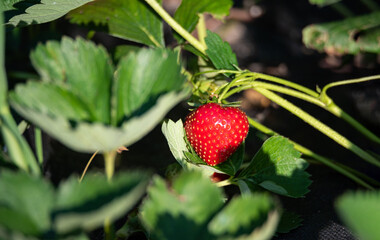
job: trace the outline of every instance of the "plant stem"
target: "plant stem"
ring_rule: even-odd
[[[205,39],[207,35],[207,31],[206,24],[204,16],[204,14],[197,14],[199,15],[199,19],[197,27],[198,37],[199,40],[204,47],[207,48],[207,46],[205,40]]]
[[[117,153],[118,152],[114,150],[112,151],[111,151],[103,153],[105,162],[105,170],[108,181],[112,181],[111,180],[113,176],[115,167],[115,162]]]
[[[224,95],[224,99],[236,93],[246,89],[255,88],[262,88],[285,94],[290,96],[295,97],[314,104],[323,108],[325,108],[325,104],[320,100],[319,99],[298,91],[273,84],[257,81],[255,81],[249,84],[245,84],[239,87],[233,89]]]
[[[319,93],[316,92],[308,88],[290,81],[276,77],[260,73],[253,72],[252,75],[255,79],[259,78],[265,80],[278,83],[295,89],[305,93],[311,96],[315,97],[319,97]]]
[[[340,166],[329,159],[317,154],[306,148],[293,142],[294,146],[294,148],[305,155],[313,158],[338,172],[348,177],[357,183],[368,189],[373,190],[374,188],[370,185],[346,169]]]
[[[170,26],[181,36],[186,40],[194,47],[199,51],[204,54],[206,54],[206,47],[194,37],[171,17],[162,7],[160,4],[158,4],[156,0],[145,0],[153,9],[157,14],[161,16],[164,21]]]
[[[322,91],[321,92],[320,97],[322,101],[326,98],[327,94],[327,90],[333,87],[346,85],[358,83],[367,82],[373,80],[378,80],[380,79],[380,75],[376,75],[372,76],[369,76],[355,79],[351,79],[340,81],[330,83],[323,87]]]
[[[333,169],[345,176],[349,178],[358,184],[369,189],[373,189],[373,187],[368,184],[364,181],[348,170],[349,168],[346,166],[343,167],[331,160],[327,158],[317,154],[305,147],[293,141],[291,141],[293,144],[295,149],[305,155],[315,159],[320,162]],[[278,133],[254,120],[252,118],[248,117],[249,124],[260,131],[270,136],[279,135]]]
[[[16,123],[13,117],[10,112],[8,105],[3,105],[0,109],[0,132],[7,147],[10,157],[15,165],[20,168],[27,172],[37,176],[41,176],[41,170],[38,164],[30,147],[26,141],[20,133]]]
[[[107,217],[104,222],[104,228],[105,236],[105,240],[113,240],[115,239],[113,226],[111,221],[109,217]]]
[[[371,155],[366,152],[359,147],[337,132],[321,122],[298,107],[284,99],[278,95],[268,90],[261,88],[255,88],[256,92],[257,91],[271,100],[286,109],[318,130],[342,146],[351,151],[363,159],[372,164],[380,168],[380,162],[375,158]]]
[[[85,168],[83,172],[82,171],[81,179],[80,177],[79,181],[80,183],[83,179],[91,163],[96,155],[97,155],[98,151],[98,149],[91,157],[87,163]]]
[[[41,168],[43,164],[43,143],[41,129],[37,127],[35,127],[34,130],[35,140],[35,144],[37,159],[40,166]]]
[[[345,112],[333,102],[332,102],[326,107],[326,111],[327,110],[334,114],[334,115],[343,119],[350,124],[365,136],[369,139],[376,143],[380,144],[380,138],[373,133],[356,120],[350,116],[350,115]]]

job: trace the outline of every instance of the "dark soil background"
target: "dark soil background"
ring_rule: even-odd
[[[291,1],[275,0],[249,1],[235,1],[235,8],[228,19],[224,23],[211,19],[206,22],[210,30],[217,32],[230,43],[237,55],[240,67],[282,77],[312,88],[325,85],[334,81],[371,75],[380,74],[380,57],[373,54],[360,54],[356,56],[331,56],[308,49],[302,44],[302,29],[309,24],[338,20],[343,18],[337,11],[330,7],[320,8],[309,4],[308,0],[295,0]],[[293,199],[280,197],[283,207],[299,214],[304,220],[302,226],[288,233],[275,236],[276,240],[301,239],[355,239],[341,223],[334,209],[334,200],[346,191],[360,189],[355,183],[336,172],[320,164],[311,164],[308,170],[313,181],[308,194],[303,199]],[[380,181],[378,170],[374,168],[283,109],[254,93],[248,92],[236,97],[243,101],[243,109],[251,116],[256,118],[265,125],[320,154],[362,171]],[[67,20],[61,19],[54,23],[40,25],[7,32],[7,70],[11,88],[18,82],[22,81],[15,73],[20,71],[25,72],[34,72],[27,54],[38,43],[50,39],[60,39],[62,34],[72,36],[86,36],[88,29],[69,24]],[[372,82],[335,88],[328,93],[340,107],[353,116],[375,133],[380,136],[380,82]],[[166,167],[175,162],[158,125],[152,132],[135,144],[128,147],[130,151],[122,153],[118,165],[118,169],[144,168],[148,167],[163,175]],[[44,135],[44,153],[46,176],[56,184],[72,174],[81,174],[91,155],[71,151],[53,139]],[[290,98],[288,98],[359,145],[380,154],[379,147],[362,137],[347,124],[329,113],[309,104]],[[255,129],[251,129],[246,143],[247,155],[250,159],[262,144],[262,137]],[[95,41],[106,46],[111,52],[116,45],[128,42],[98,33],[94,37]],[[166,117],[175,120],[185,117],[188,113],[187,103],[180,103]],[[343,1],[357,15],[368,13],[367,9],[358,1]],[[104,161],[97,156],[91,166],[91,171],[102,171]],[[164,0],[166,8],[173,11],[178,4],[177,0]],[[27,131],[27,137],[33,145],[32,131]],[[171,37],[167,37],[167,45],[173,45]],[[101,233],[93,234],[94,239],[101,238]],[[135,235],[129,239],[141,239],[141,235]]]

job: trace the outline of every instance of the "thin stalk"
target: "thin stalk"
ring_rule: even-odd
[[[332,101],[326,108],[326,110],[330,111],[332,113],[336,116],[341,118],[347,122],[365,136],[369,139],[378,144],[380,144],[380,138],[373,133],[365,127],[359,122],[353,118],[334,103]]]
[[[351,172],[352,171],[347,170],[347,167],[344,168],[338,164],[333,162],[333,161],[315,153],[308,149],[303,147],[303,146],[296,144],[295,145],[293,141],[294,147],[294,148],[305,155],[313,158],[338,172],[348,177],[360,185],[368,189],[373,190],[374,188]]]
[[[204,14],[198,14],[199,18],[198,24],[197,26],[198,38],[202,45],[206,48],[207,48],[207,46],[205,40],[205,39],[207,35],[207,31],[206,24],[204,16]]]
[[[348,114],[344,112],[341,108],[336,105],[333,101],[327,94],[327,90],[333,87],[341,86],[345,85],[358,83],[365,82],[373,80],[377,80],[380,79],[380,75],[373,75],[375,76],[371,76],[354,79],[345,80],[331,83],[326,85],[322,90],[320,96],[321,101],[325,103],[326,105],[326,110],[330,111],[332,113],[336,116],[341,118],[350,124],[365,136],[369,139],[379,144],[380,144],[380,138],[378,137],[360,123],[353,118]]]
[[[347,149],[351,151],[364,160],[380,168],[380,162],[375,158],[340,134],[315,118],[298,107],[284,99],[278,95],[268,90],[261,88],[255,88],[256,92],[257,91],[271,100],[286,109],[318,130],[342,146]]]
[[[104,222],[104,226],[105,240],[114,240],[115,238],[114,230],[113,225],[109,217],[107,217]]]
[[[333,87],[339,86],[352,84],[366,82],[374,80],[378,80],[380,79],[380,75],[373,75],[375,76],[371,76],[354,79],[351,79],[340,81],[330,83],[323,87],[320,96],[323,102],[324,99],[327,95],[327,90]]]
[[[308,88],[295,83],[287,80],[272,76],[260,73],[253,72],[252,75],[253,77],[258,78],[269,81],[278,83],[295,89],[305,93],[311,96],[315,97],[319,97],[319,93]]]
[[[108,181],[112,181],[111,180],[113,176],[115,167],[115,163],[117,151],[111,151],[103,153],[104,157],[105,165],[105,170]]]
[[[194,47],[199,51],[204,54],[206,54],[206,47],[179,24],[164,10],[160,4],[158,4],[156,0],[145,0],[152,8],[157,14],[161,16],[164,21],[170,26],[181,36],[186,40]]]
[[[41,168],[43,164],[43,146],[42,133],[40,128],[36,127],[34,129],[35,144],[37,159],[40,166]]]
[[[230,91],[224,95],[224,98],[227,98],[232,95],[243,90],[251,88],[262,88],[285,94],[293,97],[298,98],[303,100],[314,104],[323,108],[325,108],[325,104],[320,100],[319,99],[306,94],[295,90],[284,87],[278,85],[257,81],[252,82],[252,83],[235,88]]]
[[[331,168],[345,176],[349,178],[358,184],[369,189],[373,189],[374,188],[361,179],[354,174],[349,171],[350,168],[346,167],[344,168],[338,164],[331,160],[327,158],[317,154],[305,147],[293,141],[291,141],[293,144],[296,150],[297,150],[303,154],[312,158]],[[248,117],[249,124],[260,131],[270,136],[279,135],[278,133],[254,120],[252,118]]]
[[[338,117],[343,119],[365,136],[369,139],[376,143],[380,144],[380,138],[374,134],[364,126],[345,112],[338,106],[334,103],[332,99],[327,96],[326,91],[329,87],[326,89],[324,89],[324,97],[317,98],[292,89],[287,88],[277,85],[262,82],[258,81],[254,81],[247,78],[248,81],[245,83],[238,82],[243,86],[239,86],[231,90],[223,95],[223,99],[225,99],[232,95],[236,93],[247,89],[256,87],[263,88],[277,92],[279,92],[290,96],[295,97],[314,104],[328,111]],[[341,85],[343,83],[339,83],[335,85],[331,83],[330,87]],[[366,81],[369,79],[375,79],[369,76]],[[354,81],[349,80],[350,84]],[[364,78],[359,81],[363,81]]]
[[[80,183],[83,179],[87,171],[95,156],[97,155],[98,151],[98,149],[91,157],[87,163],[85,168],[83,172],[82,171],[81,179],[80,177],[79,181]]]

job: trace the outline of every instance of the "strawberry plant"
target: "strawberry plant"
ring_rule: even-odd
[[[302,221],[301,213],[287,209],[289,201],[296,205],[310,192],[311,176],[306,170],[312,164],[321,164],[348,178],[353,186],[372,190],[380,185],[376,179],[342,159],[336,161],[315,152],[288,136],[283,136],[265,125],[260,119],[243,107],[239,96],[247,90],[253,90],[264,98],[289,112],[336,144],[352,154],[363,165],[378,169],[380,162],[378,155],[355,141],[359,135],[378,147],[380,138],[339,106],[327,92],[336,87],[380,79],[379,74],[332,82],[315,89],[272,75],[244,69],[230,44],[217,33],[206,28],[207,18],[224,19],[229,14],[234,2],[230,0],[183,0],[172,13],[163,6],[164,0],[44,0],[40,1],[18,0],[6,0],[0,3],[1,16],[5,18],[0,28],[0,190],[0,239],[126,239],[137,236],[144,239],[269,239],[299,227]],[[340,45],[326,39],[323,34],[333,34],[335,27],[345,25],[336,34],[342,38],[346,29],[369,31],[378,25],[379,14],[375,12],[370,15],[323,25],[306,27],[303,33],[305,45],[317,49],[342,53],[377,52],[378,48],[367,44],[377,31],[354,43],[350,41]],[[50,175],[43,136],[48,136],[76,153],[85,153],[87,164],[80,178],[73,173],[55,183],[49,180]],[[7,72],[5,67],[13,48],[5,48],[5,40],[19,39],[24,31],[39,42],[32,45],[27,62],[27,72]],[[353,200],[360,199],[376,209],[376,194],[344,195],[336,204],[341,217],[361,236],[366,236],[365,226],[354,220],[363,205],[359,204],[350,210]],[[156,144],[161,152],[172,152],[171,164],[161,169],[152,169],[152,162],[137,170],[127,164],[136,156],[134,145],[147,136],[150,140],[137,160],[142,162]],[[356,135],[347,137],[337,129],[323,122],[299,101],[322,108],[347,124]],[[85,34],[73,37],[66,34],[46,38],[38,35],[40,29],[49,25],[51,31],[56,31],[62,23],[80,27]],[[97,154],[103,155],[102,171],[98,171],[91,164]],[[161,127],[160,146],[151,132]],[[73,160],[62,154],[66,164],[52,162],[62,168]],[[111,44],[97,35],[120,42]],[[363,28],[357,27],[368,19],[370,24]],[[376,236],[376,229],[368,228],[371,235]],[[251,142],[260,139],[260,148]],[[120,162],[126,162],[127,170],[120,166]],[[172,32],[164,31],[164,26],[169,26]],[[19,79],[17,83],[8,80],[15,77]],[[286,125],[290,120],[278,119]],[[35,139],[26,138],[31,133]],[[182,112],[175,106],[182,106]],[[155,161],[162,161],[157,155]]]

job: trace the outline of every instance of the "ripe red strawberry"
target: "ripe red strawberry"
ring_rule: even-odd
[[[188,115],[184,125],[187,137],[191,145],[200,158],[201,158],[209,165],[214,166],[227,160],[237,149],[244,140],[247,135],[249,126],[247,118],[244,112],[237,108],[233,107],[223,107],[215,103],[209,103],[204,105],[203,105]]]

